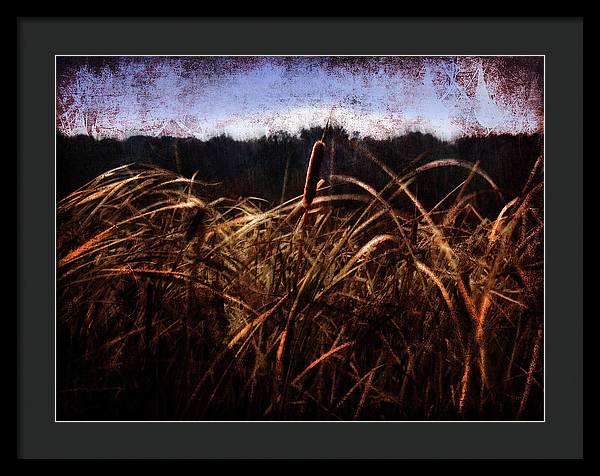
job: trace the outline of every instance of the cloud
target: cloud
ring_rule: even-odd
[[[224,133],[241,140],[283,130],[293,134],[305,127],[322,126],[333,109],[335,122],[349,131],[380,138],[417,130],[450,139],[467,134],[485,134],[491,132],[527,133],[539,131],[543,128],[541,59],[450,57],[371,57],[364,58],[280,57],[237,58],[216,57],[127,57],[103,62],[96,58],[93,62],[85,58],[60,64],[57,98],[57,128],[65,135],[88,134],[98,138],[124,138],[136,134],[192,136],[203,139]]]

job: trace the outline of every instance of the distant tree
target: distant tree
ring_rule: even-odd
[[[122,141],[108,139],[96,141],[92,135],[84,134],[68,138],[59,134],[57,141],[58,188],[57,193],[60,198],[108,169],[127,163],[140,162],[152,163],[176,171],[190,178],[195,172],[200,180],[222,184],[215,190],[220,194],[230,196],[259,196],[276,204],[302,193],[308,158],[313,142],[323,136],[323,127],[312,127],[294,135],[281,131],[255,139],[240,141],[223,134],[204,141],[193,138],[134,136]],[[398,174],[404,173],[411,167],[430,161],[450,157],[479,163],[505,192],[507,197],[516,194],[526,181],[533,164],[543,150],[543,137],[539,135],[497,135],[464,137],[451,143],[445,142],[430,134],[415,132],[385,139],[362,138],[356,133],[349,134],[342,127],[335,127],[326,133],[328,148],[322,172],[323,177],[333,174],[352,175],[380,190],[391,179],[361,151],[366,149]],[[430,171],[418,176],[419,198],[426,206],[433,206],[466,177],[466,170],[454,167]],[[490,197],[482,196],[479,200],[492,211],[496,205]],[[475,186],[486,186],[474,180]]]

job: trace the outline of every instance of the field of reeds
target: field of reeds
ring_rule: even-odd
[[[540,157],[519,193],[508,198],[479,164],[451,158],[415,161],[407,171],[395,172],[365,147],[354,144],[363,160],[388,179],[383,188],[349,175],[322,173],[319,154],[328,154],[328,144],[315,147],[303,194],[273,206],[259,196],[235,200],[219,195],[220,185],[203,182],[200,174],[189,178],[156,166],[136,164],[112,169],[62,199],[57,206],[57,407],[59,420],[537,420],[543,417],[543,165]],[[432,207],[423,205],[414,183],[426,173],[452,167],[465,171],[449,193]],[[500,204],[493,215],[477,209],[483,195]]]

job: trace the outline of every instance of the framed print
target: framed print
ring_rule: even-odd
[[[56,163],[57,193],[57,420],[329,420],[334,421],[543,420],[543,116],[544,56],[56,56],[57,134]]]
[[[568,144],[576,152],[581,138],[581,22],[573,18],[561,22],[457,19],[436,23],[437,34],[409,47],[399,39],[385,43],[386,33],[433,27],[424,20],[223,20],[19,20],[21,38],[60,30],[50,43],[20,43],[20,226],[22,275],[19,325],[21,453],[35,456],[206,457],[470,457],[578,456],[581,452],[581,232],[580,155],[568,163],[557,158]],[[152,28],[177,31],[171,45],[94,43],[92,34],[76,45],[69,41],[81,29],[100,32],[110,24],[113,38],[136,31],[146,39]],[[300,30],[308,26],[338,38],[331,44],[297,45]],[[378,30],[371,46],[357,44],[350,33],[357,26]],[[558,60],[571,64],[571,89],[558,88]],[[57,438],[76,443],[84,433],[104,444],[60,446]],[[439,26],[466,34],[441,44]],[[517,43],[526,26],[540,31],[540,39]],[[187,31],[200,31],[197,44],[181,45]],[[554,28],[565,32],[560,47],[548,33]],[[42,228],[51,232],[45,247],[36,240]],[[49,108],[45,116],[27,112],[32,105]],[[278,48],[266,40],[288,31]],[[26,405],[36,389],[45,402]],[[232,33],[207,42],[212,30]],[[155,441],[130,443],[137,433]],[[472,41],[486,27],[486,42]],[[486,438],[502,440],[497,446],[481,443]],[[513,38],[500,35],[510,22]],[[558,253],[555,243],[573,242]],[[39,287],[39,299],[24,299]],[[252,38],[243,47],[234,38]],[[569,321],[562,310],[570,303]]]

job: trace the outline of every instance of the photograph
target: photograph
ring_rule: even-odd
[[[545,245],[545,55],[354,55],[201,55],[55,55],[55,280],[55,422],[545,422]]]

